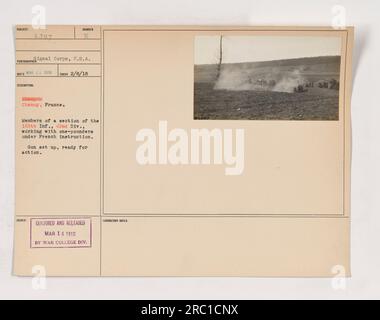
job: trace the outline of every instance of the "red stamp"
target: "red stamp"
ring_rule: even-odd
[[[92,248],[92,218],[70,217],[72,218],[34,218],[30,219],[30,248]]]

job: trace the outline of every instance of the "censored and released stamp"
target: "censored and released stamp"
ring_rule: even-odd
[[[76,217],[74,218],[34,218],[30,219],[30,248],[92,248],[92,218],[82,218]]]

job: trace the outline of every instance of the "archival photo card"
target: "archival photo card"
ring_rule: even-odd
[[[18,276],[77,277],[331,277],[351,275],[350,256],[351,102],[354,31],[352,27],[337,30],[331,27],[209,26],[51,25],[42,30],[29,25],[17,25],[15,29],[15,194],[14,259],[13,274]]]
[[[194,119],[200,120],[339,120],[339,100],[341,53],[341,38],[328,36],[242,36],[217,35],[213,36],[199,36],[195,37],[194,78]]]

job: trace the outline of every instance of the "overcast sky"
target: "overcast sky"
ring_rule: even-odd
[[[341,37],[298,36],[223,36],[223,63],[245,62],[264,61],[308,57],[335,55],[341,55]],[[210,64],[217,63],[219,58],[219,36],[197,36],[195,39],[195,64]]]

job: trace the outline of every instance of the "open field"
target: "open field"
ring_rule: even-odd
[[[194,115],[194,119],[229,119],[272,120],[276,119],[281,120],[338,120],[338,90],[334,95],[321,92],[329,89],[312,88],[315,93],[308,92],[302,93],[295,93],[247,90],[246,91],[216,90],[213,89],[214,85],[207,83],[195,83],[195,89],[196,93],[194,102],[195,106]]]
[[[275,120],[339,120],[339,89],[319,88],[319,82],[327,82],[332,80],[339,81],[340,57],[333,56],[329,57],[304,58],[285,60],[262,62],[227,64],[222,66],[221,75],[217,77],[217,65],[195,65],[194,99],[194,119],[228,119]],[[297,93],[294,89],[301,85],[303,87]]]

